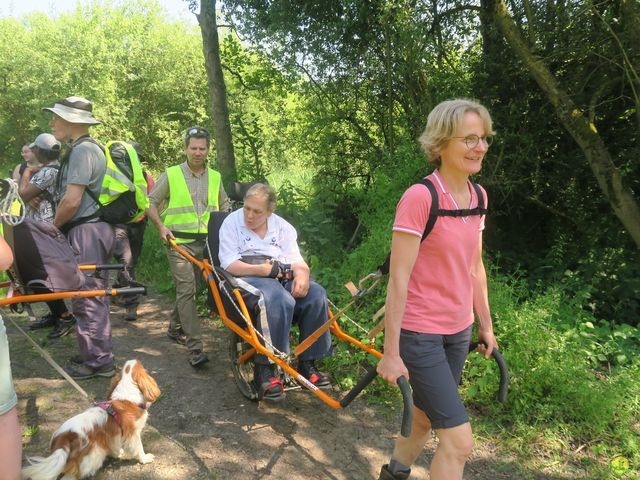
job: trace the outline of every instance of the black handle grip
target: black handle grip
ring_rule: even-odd
[[[397,380],[397,383],[401,391],[403,398],[403,412],[401,428],[401,435],[407,439],[411,434],[412,428],[413,402],[411,389],[407,380],[404,376],[400,376]]]
[[[500,383],[498,395],[498,401],[501,403],[505,403],[507,398],[509,379],[509,374],[507,366],[505,361],[499,350],[494,348],[492,351],[492,355],[496,362],[498,366],[500,373]],[[471,342],[469,346],[469,352],[473,351],[478,347],[479,343],[477,342]]]
[[[116,270],[122,270],[126,267],[125,266],[124,264],[101,264],[95,266],[95,271]]]
[[[116,291],[112,294],[107,294],[110,296],[117,296],[127,294],[136,294],[147,295],[147,288],[143,286],[141,287],[126,287],[115,289],[114,290]]]
[[[350,404],[364,388],[370,384],[377,375],[376,367],[372,365],[367,372],[355,386],[340,400],[340,404],[343,409]]]
[[[412,425],[413,401],[410,387],[405,377],[401,376],[397,381],[403,397],[403,414],[401,428],[401,435],[405,437],[409,437],[411,433]],[[347,407],[365,387],[369,385],[377,375],[376,367],[372,366],[356,385],[339,401],[342,408]]]

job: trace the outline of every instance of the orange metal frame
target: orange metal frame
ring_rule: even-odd
[[[229,318],[223,305],[220,292],[214,276],[214,268],[208,260],[200,261],[191,255],[170,239],[169,244],[200,269],[205,280],[209,285],[220,317],[225,325],[253,347],[240,357],[240,362],[245,361],[255,354],[261,354],[266,356],[275,363],[284,371],[328,405],[336,409],[343,408],[339,402],[316,387],[285,361],[276,356],[264,346],[261,343],[254,330],[247,327],[241,327]],[[345,333],[335,320],[328,330],[340,340],[345,341],[378,358],[382,358],[383,354],[374,348],[372,344],[365,344]],[[233,292],[244,317],[250,319],[250,315],[238,289]],[[338,318],[329,311],[329,315]]]
[[[83,298],[103,296],[115,296],[123,290],[114,288],[101,290],[69,291],[38,294],[26,294],[17,289],[13,289],[10,297],[0,299],[0,307],[21,303],[44,302],[54,300],[72,298]],[[92,271],[96,270],[97,266],[93,264],[84,264],[79,266],[80,271]],[[16,287],[14,283],[10,281],[0,282],[0,288]]]

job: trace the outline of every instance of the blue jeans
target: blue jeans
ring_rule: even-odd
[[[241,277],[241,279],[259,289],[263,295],[269,332],[273,346],[282,352],[289,353],[289,334],[292,323],[298,324],[300,332],[299,341],[301,342],[328,320],[328,303],[325,289],[311,280],[308,294],[303,298],[294,298],[291,294],[292,281],[287,282],[283,285],[276,279],[261,277]],[[320,359],[330,354],[331,350],[331,337],[328,330],[300,355],[300,360],[304,361]],[[268,364],[268,359],[262,355],[256,355],[255,363]],[[264,330],[257,325],[260,330],[265,334]]]

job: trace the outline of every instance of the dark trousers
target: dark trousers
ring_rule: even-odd
[[[113,364],[111,329],[109,313],[109,305],[107,297],[76,298],[72,300],[72,311],[77,320],[76,329],[80,356],[84,364],[92,368],[97,368],[109,366]],[[115,239],[112,226],[102,221],[80,224],[68,231],[67,238],[78,255],[78,262],[88,264],[106,264],[112,256]],[[106,289],[107,279],[97,273],[93,276],[86,275],[85,290],[100,289]]]
[[[135,280],[135,269],[139,258],[141,254],[143,245],[144,233],[147,222],[145,218],[143,221],[133,224],[119,225],[115,227],[115,240],[114,257],[117,263],[124,263],[124,269],[118,273],[117,281],[120,286],[126,286],[130,284],[131,280]],[[122,296],[123,301],[125,306],[138,306],[140,297],[136,294],[127,294]]]
[[[52,300],[45,302],[49,308],[52,315],[57,319],[61,318],[63,315],[68,313],[68,309],[63,299],[59,299],[57,300]],[[33,293],[40,294],[56,293],[48,288],[41,286],[32,286]]]

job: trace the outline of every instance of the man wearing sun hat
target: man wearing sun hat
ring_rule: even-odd
[[[93,116],[93,107],[90,101],[82,97],[72,96],[59,101],[54,106],[42,108],[52,113],[50,125],[53,134],[57,140],[67,145],[67,151],[62,157],[58,180],[58,200],[54,224],[66,234],[69,241],[78,253],[78,263],[105,264],[111,258],[115,240],[113,227],[99,218],[99,206],[87,191],[99,197],[103,178],[106,170],[106,157],[100,144],[90,137],[89,127],[102,123]],[[113,358],[109,306],[105,297],[72,299],[72,309],[77,321],[76,330],[80,354],[72,359],[65,369],[74,379],[85,379],[98,376],[111,377],[115,374]],[[106,289],[106,280],[95,274],[87,277],[86,289]]]

